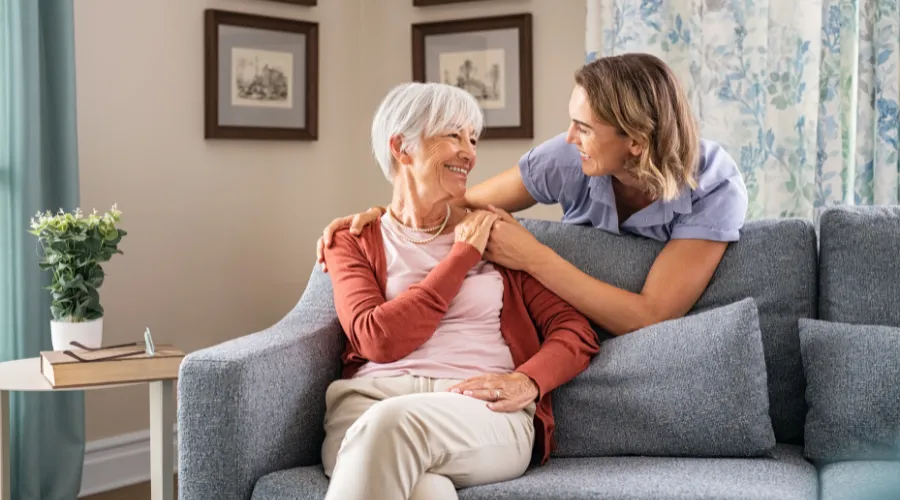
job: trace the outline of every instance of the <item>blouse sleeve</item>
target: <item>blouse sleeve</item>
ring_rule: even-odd
[[[574,163],[573,169],[580,169],[580,158],[577,149],[565,142],[565,134],[560,134],[531,149],[520,158],[518,165],[523,182],[528,192],[538,203],[547,204],[553,204],[558,203],[566,182],[567,166]]]
[[[704,170],[700,176],[698,188],[695,190],[690,213],[678,215],[672,228],[671,239],[700,239],[727,242],[733,242],[739,240],[740,230],[744,224],[748,207],[748,194],[741,174],[731,157],[721,149],[709,151]]]

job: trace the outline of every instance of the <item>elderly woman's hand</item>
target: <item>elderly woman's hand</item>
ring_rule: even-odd
[[[484,400],[489,402],[488,407],[492,410],[500,412],[513,412],[518,411],[535,402],[539,394],[538,386],[531,378],[521,372],[516,372],[508,374],[487,374],[474,377],[466,380],[449,388],[448,391]]]
[[[455,227],[455,241],[468,243],[475,247],[483,255],[494,222],[499,219],[499,215],[493,213],[485,210],[477,210],[467,214]]]

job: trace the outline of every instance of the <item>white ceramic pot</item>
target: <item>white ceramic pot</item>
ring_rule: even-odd
[[[102,346],[103,323],[103,317],[98,319],[84,322],[66,322],[51,320],[51,333],[53,349],[57,351],[76,348],[69,343],[75,341],[89,348],[98,348]]]

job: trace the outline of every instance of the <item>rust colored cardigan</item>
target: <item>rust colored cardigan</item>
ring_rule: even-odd
[[[387,279],[386,264],[380,219],[365,227],[359,236],[352,235],[346,229],[335,232],[332,246],[324,251],[332,283],[337,315],[348,340],[342,359],[344,364],[343,377],[349,378],[366,362],[387,363],[401,359],[415,350],[432,336],[459,290],[467,273],[482,258],[476,248],[464,242],[455,242],[450,252],[423,280],[388,302],[384,294]],[[550,392],[585,369],[599,349],[598,339],[585,317],[527,273],[495,266],[503,277],[504,291],[500,322],[501,332],[509,347],[517,371],[529,376],[538,386],[539,392],[535,418],[535,438],[534,459],[546,464],[553,447],[554,422]]]

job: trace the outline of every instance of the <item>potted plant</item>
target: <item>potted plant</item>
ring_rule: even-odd
[[[48,211],[43,214],[39,212],[32,218],[30,233],[37,236],[42,249],[40,269],[52,272],[52,282],[47,288],[51,293],[51,337],[54,351],[72,348],[70,342],[75,341],[89,348],[98,348],[102,346],[103,318],[104,311],[100,303],[99,290],[106,276],[100,264],[109,260],[115,254],[124,254],[117,246],[127,233],[116,226],[122,215],[114,203],[111,210],[99,216],[96,211],[86,216],[77,208],[69,214],[61,209],[56,215]]]

